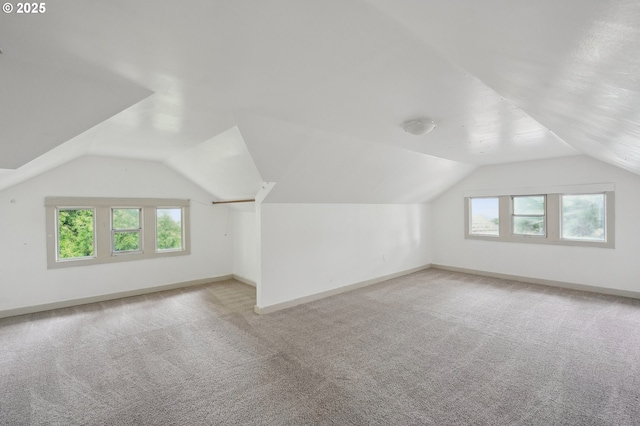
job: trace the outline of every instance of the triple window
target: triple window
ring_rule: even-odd
[[[614,191],[604,191],[595,193],[559,193],[507,195],[465,198],[466,238],[516,242],[609,247],[614,247]]]
[[[50,197],[46,199],[48,263],[49,268],[53,268],[178,255],[189,254],[189,200],[162,199],[69,198]]]

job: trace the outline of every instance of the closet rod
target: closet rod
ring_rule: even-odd
[[[255,202],[255,199],[245,199],[243,200],[224,201],[213,201],[212,204],[220,204],[235,203],[254,202]]]

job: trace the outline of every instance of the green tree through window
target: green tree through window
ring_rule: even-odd
[[[157,209],[157,250],[178,250],[182,248],[182,209],[176,208],[164,208],[160,209]]]
[[[545,196],[512,196],[513,208],[513,215],[512,219],[513,229],[513,233],[519,235],[536,235],[541,236],[545,235]]]
[[[605,199],[604,194],[582,194],[578,195],[562,195],[562,237],[569,239],[582,239],[589,240],[604,241],[605,237]]]
[[[113,248],[114,252],[140,251],[141,247],[141,232],[140,219],[141,209],[137,208],[112,208],[113,234]]]
[[[58,259],[69,259],[87,257],[92,257],[94,254],[94,213],[93,209],[61,209],[58,213]]]
[[[45,197],[46,221],[47,267],[50,269],[138,260],[187,255],[191,254],[190,239],[190,201],[184,199],[152,198],[57,197]]]

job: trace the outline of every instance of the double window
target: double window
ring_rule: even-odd
[[[168,256],[189,254],[189,201],[174,199],[123,199],[101,198],[72,198],[50,197],[46,199],[48,268],[54,268]]]
[[[111,208],[111,233],[112,253],[133,253],[142,251],[142,208]]]
[[[465,197],[465,238],[500,241],[569,245],[614,247],[614,191],[609,191],[598,192],[525,194],[470,197]]]
[[[511,197],[511,217],[512,231],[513,235],[532,236],[546,236],[546,197],[543,195],[534,195],[532,196],[515,196]]]

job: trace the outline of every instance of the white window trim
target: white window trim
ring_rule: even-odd
[[[190,255],[190,200],[178,199],[131,198],[60,197],[46,197],[45,202],[47,238],[47,264],[49,269],[61,268],[147,259],[186,255]],[[66,259],[57,259],[57,240],[58,236],[57,223],[57,210],[70,208],[94,208],[94,257],[89,257]],[[111,214],[111,208],[141,208],[142,244],[141,251],[113,252]],[[158,250],[156,246],[156,213],[158,208],[182,208],[182,249],[168,250]]]
[[[144,238],[146,226],[145,225],[143,215],[144,209],[139,206],[110,206],[110,231],[111,237],[110,241],[111,247],[111,254],[114,256],[123,255],[127,255],[135,253],[140,253],[144,251]],[[125,229],[115,228],[113,222],[113,211],[119,209],[135,209],[139,210],[139,227],[137,228]],[[120,251],[115,251],[115,239],[116,233],[132,233],[135,232],[139,232],[140,234],[139,240],[140,248],[136,250]]]
[[[88,256],[76,258],[70,258],[58,259],[57,261],[61,263],[67,262],[71,262],[77,260],[86,261],[94,259],[96,256],[97,251],[96,236],[96,211],[95,207],[91,206],[83,206],[76,205],[72,206],[67,206],[56,208],[53,213],[54,215],[54,224],[58,224],[59,220],[58,214],[59,210],[93,210],[93,233],[94,237],[93,246],[93,256]],[[56,259],[58,255],[57,230],[57,226],[56,229],[56,237],[54,250],[55,252]]]
[[[471,201],[470,203],[471,198],[481,199],[484,198],[500,198],[495,196],[480,196],[476,197],[465,197],[465,209],[466,213],[465,220],[465,235],[470,235],[475,238],[476,237],[481,237],[481,239],[492,239],[499,238],[501,234],[503,234],[502,230],[501,221],[499,221],[499,230],[498,228],[499,235],[492,234],[488,233],[478,233],[472,234],[471,231]],[[499,199],[499,219],[501,215],[502,206]]]
[[[546,238],[547,234],[547,194],[531,194],[527,195],[509,195],[510,211],[510,229],[511,235],[518,236],[541,238]],[[543,197],[544,206],[544,210],[542,214],[515,214],[514,203],[514,198],[522,197],[526,197],[528,196]],[[514,217],[542,217],[543,221],[544,234],[540,235],[532,235],[515,233],[514,230],[515,224]]]
[[[180,252],[184,250],[184,248],[180,249],[162,249],[158,248],[158,243],[157,238],[154,238],[154,248],[156,252],[164,254],[172,252]],[[155,222],[154,226],[157,228],[157,209],[171,209],[180,208],[180,206],[172,205],[159,205],[155,206],[155,210],[156,214],[154,218]],[[182,226],[182,235],[183,247],[187,240],[186,231],[187,227],[186,224]],[[182,216],[185,221],[185,211],[183,206],[183,212]]]
[[[465,193],[464,202],[465,239],[491,241],[523,243],[606,248],[615,248],[615,192],[612,184],[596,184],[592,185],[569,186],[561,187],[562,192],[542,191],[538,188],[531,188],[531,192],[521,189],[511,191],[503,190],[499,192],[495,191],[475,191],[471,193]],[[561,195],[590,194],[603,193],[605,197],[605,241],[562,239],[561,234]],[[541,236],[513,234],[511,197],[523,195],[546,195],[546,201],[546,236]],[[471,223],[470,204],[470,198],[499,198],[499,236],[470,234]]]

